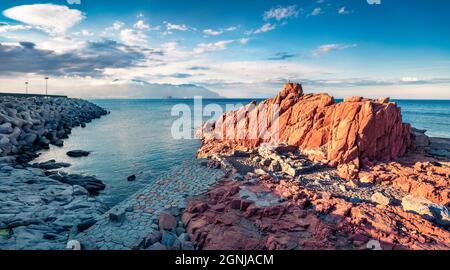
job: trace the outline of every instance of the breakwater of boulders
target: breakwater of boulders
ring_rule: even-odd
[[[32,163],[33,159],[37,157],[39,150],[46,149],[51,145],[62,146],[74,127],[84,127],[88,123],[109,113],[106,110],[86,100],[58,97],[32,97],[0,96],[0,210],[0,249],[65,249],[68,241],[77,234],[92,226],[103,213],[109,209],[94,196],[106,187],[102,181],[91,176],[64,173],[58,170],[71,165],[53,160],[40,163]]]
[[[8,156],[15,156],[19,163],[27,162],[33,159],[37,150],[49,147],[50,144],[61,146],[63,145],[63,139],[67,138],[70,133],[72,128],[79,126],[83,127],[88,123],[108,113],[106,110],[90,102],[81,99],[61,98],[53,98],[37,97],[23,98],[4,96],[0,98],[0,156],[4,158]]]

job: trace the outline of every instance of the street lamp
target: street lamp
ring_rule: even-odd
[[[45,77],[46,83],[46,92],[45,92],[47,99],[48,97],[48,81],[49,77]]]
[[[29,81],[25,82],[26,88],[26,94],[28,94],[28,86],[29,82],[27,82]]]

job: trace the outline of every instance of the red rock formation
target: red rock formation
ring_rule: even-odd
[[[340,170],[346,178],[355,178],[360,166],[373,160],[388,161],[403,155],[411,144],[411,129],[409,124],[403,124],[400,109],[394,102],[389,102],[388,98],[377,100],[366,99],[359,97],[346,98],[343,102],[335,103],[333,97],[326,94],[303,94],[303,90],[300,84],[288,83],[278,95],[274,98],[266,100],[257,105],[253,102],[238,110],[225,114],[215,122],[205,124],[202,130],[202,146],[198,153],[198,157],[205,157],[215,153],[228,153],[235,149],[252,148],[264,143],[284,143],[297,146],[313,159],[325,161],[333,166],[346,165]],[[275,111],[279,111],[278,117],[273,117]]]
[[[446,230],[437,226],[417,215],[403,211],[401,207],[392,205],[376,207],[367,202],[351,203],[326,192],[319,192],[305,189],[297,185],[283,181],[277,183],[261,180],[254,184],[223,179],[214,186],[206,193],[190,199],[182,219],[192,240],[197,242],[200,249],[231,250],[275,249],[279,250],[290,249],[365,249],[367,243],[371,240],[379,240],[382,249],[441,249],[448,250],[450,246],[450,233]],[[268,206],[260,206],[240,196],[239,191],[245,187],[260,192],[272,192],[286,198],[286,201]]]
[[[395,188],[399,189],[406,193],[426,198],[430,201],[450,207],[450,165],[438,163],[434,161],[429,161],[415,162],[412,156],[408,155],[397,162],[380,163],[370,167],[359,173],[359,177],[370,176],[373,180],[375,182],[382,185],[391,185]]]

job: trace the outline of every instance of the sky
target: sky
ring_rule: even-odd
[[[301,82],[306,92],[326,92],[338,98],[348,96],[385,97],[408,99],[450,99],[450,0],[229,0],[225,1],[213,0],[130,0],[126,1],[80,0],[38,1],[0,0],[0,92],[25,92],[25,81],[31,93],[41,93],[46,90],[44,77],[49,76],[49,92],[77,97],[97,98],[167,96],[176,88],[178,93],[218,94],[223,97],[248,98],[263,98],[275,95],[286,81]]]

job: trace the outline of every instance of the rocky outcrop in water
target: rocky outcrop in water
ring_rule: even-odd
[[[198,152],[198,157],[207,157],[214,153],[221,153],[230,152],[235,149],[250,149],[265,143],[279,144],[284,143],[298,147],[306,153],[313,159],[320,160],[333,166],[346,166],[342,171],[350,175],[364,164],[373,160],[388,161],[403,155],[411,145],[411,128],[409,124],[403,124],[400,109],[394,102],[390,102],[388,98],[377,100],[368,99],[357,97],[346,98],[343,102],[336,103],[333,98],[327,94],[304,94],[300,84],[288,83],[276,97],[264,101],[258,105],[254,102],[235,111],[227,113],[214,122],[206,123],[202,129],[202,146]],[[278,117],[272,117],[274,110],[278,110]],[[217,134],[228,134],[220,139]],[[260,134],[255,138],[254,134],[255,130]],[[229,135],[230,130],[234,131]]]

